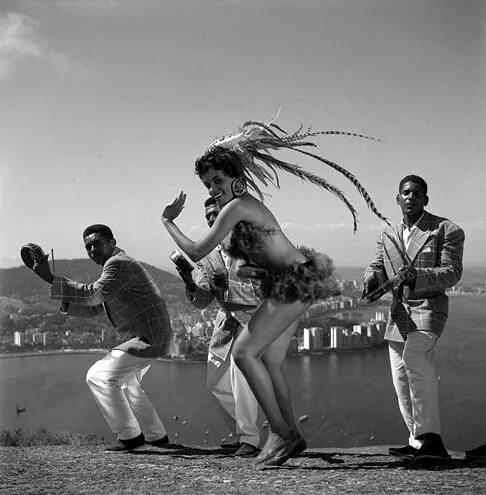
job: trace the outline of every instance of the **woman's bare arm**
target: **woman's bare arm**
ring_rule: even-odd
[[[197,262],[212,251],[226,236],[238,222],[246,219],[246,210],[244,202],[241,198],[236,198],[223,207],[208,234],[198,241],[193,241],[185,235],[173,221],[178,217],[184,207],[186,196],[182,191],[174,202],[166,206],[162,214],[161,219],[169,234],[181,250],[185,252],[193,262]]]

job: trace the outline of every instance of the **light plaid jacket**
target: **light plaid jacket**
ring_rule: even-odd
[[[159,289],[150,275],[139,262],[128,256],[120,248],[115,248],[114,254],[105,262],[100,278],[93,283],[85,284],[61,277],[55,276],[51,288],[51,299],[61,300],[61,311],[74,316],[92,316],[98,314],[104,310],[109,320],[117,329],[124,342],[115,348],[138,357],[159,357],[169,353],[172,332],[169,318],[165,303],[161,296]]]
[[[411,234],[409,245],[405,250],[402,234],[402,224],[387,228],[378,238],[375,256],[364,274],[365,281],[375,272],[381,283],[394,276],[404,264],[412,264],[418,273],[414,288],[402,287],[393,290],[393,300],[388,318],[385,339],[395,341],[403,341],[402,336],[414,331],[421,330],[432,331],[439,336],[443,331],[448,314],[448,298],[444,290],[453,286],[460,280],[463,268],[462,264],[464,233],[462,229],[447,219],[426,212]],[[401,255],[405,254],[405,261]]]
[[[262,300],[259,293],[258,283],[248,278],[240,278],[236,274],[239,259],[231,258],[228,270],[227,270],[219,248],[217,248],[208,255],[199,261],[196,265],[195,290],[193,294],[186,292],[186,297],[189,302],[199,309],[205,309],[215,298],[220,306],[215,322],[209,348],[210,352],[221,359],[226,360],[231,349],[238,327],[246,324]],[[224,291],[213,284],[212,277],[215,273],[227,275],[228,288]]]

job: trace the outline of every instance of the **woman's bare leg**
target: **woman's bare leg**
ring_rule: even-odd
[[[233,348],[233,356],[236,363],[245,376],[267,419],[272,431],[281,437],[286,437],[292,428],[291,424],[288,424],[280,407],[272,378],[261,357],[264,350],[286,332],[289,326],[297,320],[309,306],[299,301],[287,304],[281,303],[274,300],[265,300],[253,315],[248,325],[237,338]],[[282,353],[283,344],[287,341],[287,348],[290,340],[288,335],[275,345],[279,353]],[[286,394],[281,392],[280,385],[277,385],[281,400]],[[289,415],[287,410],[284,415]]]
[[[288,327],[286,331],[266,348],[262,356],[262,360],[271,378],[280,412],[289,428],[296,433],[298,432],[292,408],[290,390],[283,366],[287,353],[290,342],[296,331],[298,326],[298,319]]]

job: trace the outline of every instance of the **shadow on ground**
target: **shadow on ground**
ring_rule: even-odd
[[[460,469],[486,469],[486,460],[476,460],[456,458],[439,461],[416,462],[411,459],[402,459],[391,456],[385,453],[337,452],[306,451],[282,466],[263,467],[263,469],[310,470],[314,471],[345,470],[401,469],[411,471],[448,471]],[[199,456],[217,458],[230,458],[235,456],[223,449],[187,446],[182,444],[169,444],[163,448],[145,447],[129,452],[130,455],[159,456],[168,456],[176,458],[194,458]],[[295,465],[291,462],[298,459],[312,461],[323,461],[323,466],[317,465],[313,462]],[[245,462],[252,461],[246,457]]]

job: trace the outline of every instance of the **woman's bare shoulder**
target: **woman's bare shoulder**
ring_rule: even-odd
[[[238,223],[241,221],[245,223],[257,225],[265,229],[280,229],[278,222],[270,210],[259,200],[250,194],[245,195],[237,198],[235,198],[224,206],[225,216],[229,217],[236,218]]]

